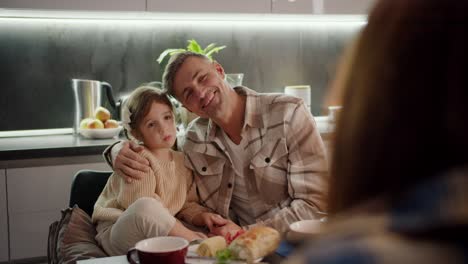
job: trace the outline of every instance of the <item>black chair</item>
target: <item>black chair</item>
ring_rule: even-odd
[[[62,210],[62,214],[61,219],[52,223],[49,227],[47,250],[48,261],[50,264],[65,263],[74,263],[78,260],[101,257],[107,256],[94,239],[96,232],[90,232],[94,227],[91,218],[94,209],[94,205],[112,172],[106,171],[81,170],[76,173],[72,182],[71,191],[69,201],[69,208]],[[77,206],[89,215],[86,216],[78,211],[74,218],[74,205],[79,205]],[[66,233],[68,237],[67,241],[63,240]]]
[[[94,205],[96,201],[99,196],[112,172],[107,171],[81,170],[75,174],[72,184],[69,203],[69,207],[72,207],[76,204],[84,211],[90,216],[92,216]]]

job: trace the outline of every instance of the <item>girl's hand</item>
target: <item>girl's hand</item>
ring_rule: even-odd
[[[203,212],[194,217],[193,222],[195,225],[200,226],[207,226],[211,233],[214,228],[215,228],[226,225],[229,221],[226,219],[217,214],[207,212]]]
[[[210,230],[211,234],[215,235],[219,235],[229,239],[228,234],[231,236],[237,234],[242,228],[233,222],[229,220],[225,220],[227,221],[224,225],[220,226],[214,226],[212,231],[210,228]]]
[[[207,235],[206,235],[203,233],[199,232],[195,232],[195,234],[198,238],[199,239],[204,239],[208,238]]]

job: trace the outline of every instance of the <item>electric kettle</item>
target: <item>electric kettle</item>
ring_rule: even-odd
[[[74,92],[75,104],[75,116],[74,120],[73,129],[74,134],[77,134],[81,120],[88,117],[92,117],[96,108],[103,105],[106,93],[106,98],[111,106],[115,109],[119,109],[120,101],[116,102],[113,95],[112,86],[108,83],[95,80],[71,79],[72,87]]]

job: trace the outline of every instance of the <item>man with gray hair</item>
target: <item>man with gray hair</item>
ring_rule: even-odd
[[[326,195],[328,187],[326,154],[323,143],[312,116],[302,99],[281,94],[258,93],[245,87],[230,87],[226,81],[223,66],[198,53],[184,52],[172,56],[163,75],[163,87],[189,110],[200,116],[189,124],[186,130],[185,139],[181,147],[186,156],[185,165],[193,170],[200,203],[226,219],[212,219],[213,225],[208,227],[212,234],[223,235],[260,224],[270,226],[281,232],[287,231],[290,223],[300,220],[321,218],[326,210]],[[147,171],[148,163],[136,153],[140,147],[126,143],[121,143],[118,148],[108,148],[105,152],[108,161],[115,157],[114,168],[120,175],[138,180],[134,175],[136,170]]]

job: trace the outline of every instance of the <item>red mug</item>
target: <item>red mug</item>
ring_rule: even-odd
[[[158,237],[150,238],[140,241],[136,243],[135,247],[130,249],[127,253],[127,260],[132,264],[148,264],[159,263],[163,264],[167,263],[174,264],[184,264],[188,249],[189,242],[185,238],[165,236],[163,237]]]

